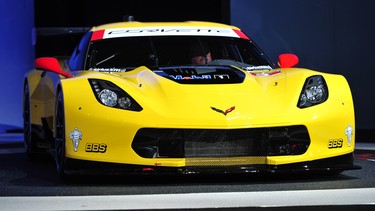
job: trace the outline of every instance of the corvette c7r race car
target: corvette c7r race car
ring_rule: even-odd
[[[24,81],[23,108],[24,120],[24,141],[26,152],[30,157],[42,152],[50,152],[55,159],[58,173],[62,176],[88,174],[178,174],[288,172],[331,171],[335,173],[360,168],[352,163],[355,144],[355,117],[350,87],[343,76],[294,67],[299,62],[295,54],[281,54],[278,59],[278,66],[274,65],[254,42],[240,29],[234,26],[208,22],[176,22],[160,23],[131,21],[108,24],[95,27],[86,32],[69,58],[57,57],[44,57],[35,59],[35,68],[26,74]]]

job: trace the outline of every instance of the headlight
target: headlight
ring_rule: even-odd
[[[100,101],[105,105],[111,107],[112,107],[116,106],[118,97],[116,93],[110,90],[106,89],[105,89],[101,91],[100,90],[99,97],[98,95]]]
[[[322,103],[327,100],[328,96],[328,89],[325,81],[323,77],[319,75],[315,76],[312,76],[306,79],[305,83],[300,96],[299,98],[298,107],[300,108],[304,108],[316,105]]]
[[[98,101],[102,104],[109,107],[118,108],[128,110],[137,111],[141,111],[142,107],[131,97],[123,90],[111,82],[103,80],[93,79],[89,79],[89,82],[94,93]]]

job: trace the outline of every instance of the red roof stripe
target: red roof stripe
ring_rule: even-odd
[[[233,30],[240,38],[249,40],[251,39],[240,30],[233,29]]]
[[[94,31],[91,38],[91,41],[98,40],[99,40],[103,39],[104,33],[105,30],[100,30],[98,31]]]

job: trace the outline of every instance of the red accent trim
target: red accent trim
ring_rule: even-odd
[[[53,57],[41,57],[43,58],[39,58],[35,59],[34,64],[36,68],[45,70],[47,69],[51,69],[57,71],[61,71],[61,68],[59,64],[57,59]]]
[[[233,111],[235,108],[235,106],[233,106],[231,107],[225,111],[225,115],[226,114]]]
[[[34,64],[35,68],[56,73],[65,77],[69,78],[73,77],[71,74],[62,70],[59,63],[57,59],[53,57],[41,57],[43,58],[39,58],[35,59]]]
[[[299,58],[294,54],[283,54],[279,55],[279,60],[278,62],[280,67],[283,68],[289,68],[293,67],[298,64],[299,60]]]
[[[98,31],[94,31],[91,38],[91,41],[98,40],[99,40],[103,39],[104,33],[105,30],[100,30]]]
[[[250,40],[250,38],[240,30],[233,29],[233,30],[240,38]]]

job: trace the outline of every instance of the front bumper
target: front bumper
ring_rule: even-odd
[[[65,173],[68,175],[193,175],[216,174],[259,174],[264,173],[268,174],[291,173],[312,173],[316,172],[319,173],[323,172],[338,173],[347,170],[352,170],[361,169],[361,167],[354,164],[353,152],[345,155],[306,162],[295,163],[291,164],[275,165],[258,164],[250,165],[217,166],[197,166],[175,167],[148,166],[123,164],[103,162],[90,161],[74,159],[67,159],[65,163],[66,167]]]

